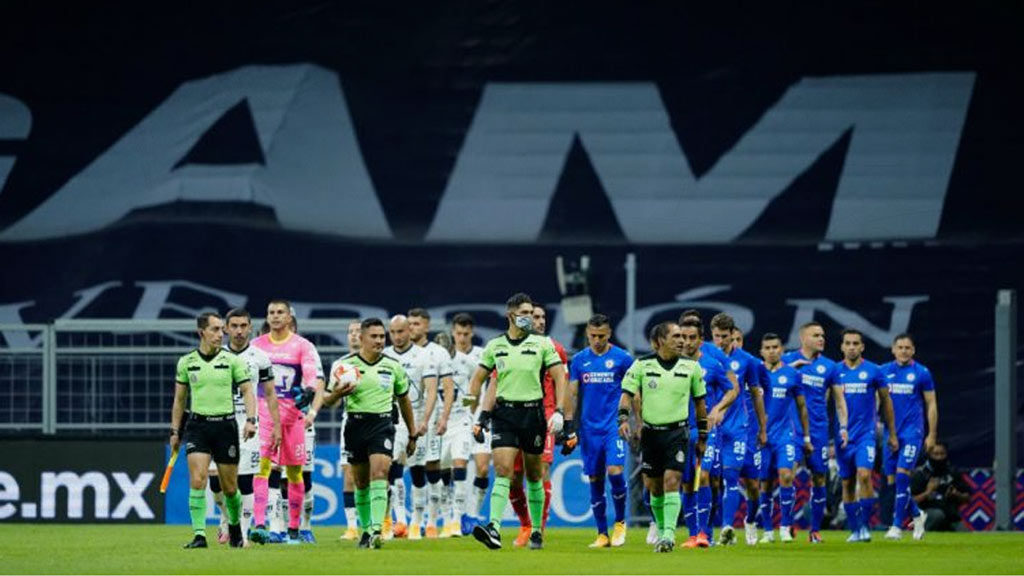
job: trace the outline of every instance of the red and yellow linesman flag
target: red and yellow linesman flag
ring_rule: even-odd
[[[699,490],[701,481],[702,463],[702,459],[698,458],[695,465],[695,471],[693,485],[693,492],[695,493]]]
[[[165,493],[169,483],[174,465],[175,465],[179,452],[177,449],[171,454],[162,479],[159,490],[161,494]]]

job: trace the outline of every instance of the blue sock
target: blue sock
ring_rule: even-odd
[[[779,501],[781,513],[780,525],[784,526],[793,526],[793,512],[795,497],[795,489],[792,485],[788,487],[780,487],[779,492],[780,492]]]
[[[911,500],[910,496],[909,485],[910,480],[909,475],[897,472],[895,481],[894,516],[892,525],[902,529],[904,525],[908,508],[908,500]]]
[[[695,493],[689,492],[684,492],[683,496],[684,516],[689,536],[694,537],[698,534],[697,507],[697,498]]]
[[[916,502],[913,498],[909,487],[909,480],[908,485],[907,491],[908,495],[908,517],[913,518],[919,515],[921,511]]]
[[[612,502],[613,502],[615,522],[625,522],[625,512],[627,497],[627,486],[624,474],[611,474],[607,477],[611,485]]]
[[[753,523],[758,517],[758,513],[760,502],[758,501],[751,501],[748,497],[746,501],[747,505],[745,519],[747,523]]]
[[[827,498],[826,488],[823,486],[812,486],[812,508],[811,531],[820,531],[825,509]]]
[[[724,493],[722,509],[722,526],[733,526],[740,499],[739,470],[734,468],[726,468],[723,473],[723,489]]]
[[[870,530],[872,526],[872,516],[876,500],[876,498],[863,498],[859,501],[861,508],[861,525],[868,528]]]
[[[716,527],[722,526],[722,504],[724,493],[724,487],[721,478],[719,478],[719,487],[717,491],[713,491],[712,498],[712,504],[710,512],[710,518],[707,533],[709,539],[713,539],[714,531]]]
[[[843,507],[847,517],[846,523],[847,527],[851,532],[855,532],[859,531],[860,525],[860,514],[861,508],[858,502],[844,502]]]
[[[590,496],[591,508],[596,524],[598,534],[603,534],[607,535],[608,529],[605,490],[605,481],[603,475],[598,479],[594,479],[595,481],[590,482]]]
[[[771,491],[767,491],[760,494],[759,505],[758,507],[762,530],[772,530],[774,526],[772,515],[772,507],[773,503]]]
[[[712,493],[710,486],[701,486],[697,493],[697,522],[698,532],[704,532],[706,535],[709,531],[710,510]]]

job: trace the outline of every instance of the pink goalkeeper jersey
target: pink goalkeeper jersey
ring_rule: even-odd
[[[314,387],[316,383],[318,368],[318,356],[312,343],[298,334],[292,333],[284,342],[275,342],[267,333],[253,340],[252,345],[266,353],[273,365],[275,388],[279,401],[293,402],[289,391],[293,386]],[[264,396],[262,387],[258,387],[260,397]]]

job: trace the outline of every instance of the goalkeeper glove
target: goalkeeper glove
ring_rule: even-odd
[[[313,388],[293,387],[290,391],[296,408],[306,413],[310,404],[315,396],[315,391]]]
[[[568,455],[573,452],[578,443],[578,436],[575,430],[574,421],[570,419],[571,420],[565,420],[563,430],[561,436],[562,449],[561,450],[562,455]]]

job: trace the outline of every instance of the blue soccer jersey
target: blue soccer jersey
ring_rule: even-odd
[[[824,446],[828,444],[828,435],[829,419],[826,399],[826,395],[830,387],[838,385],[837,378],[837,364],[823,355],[819,355],[812,360],[804,356],[801,351],[797,350],[785,354],[782,358],[782,362],[788,365],[798,360],[804,360],[810,362],[797,369],[801,375],[810,426],[810,435],[815,446]]]
[[[924,436],[925,430],[923,393],[929,391],[934,391],[934,384],[930,371],[922,364],[912,361],[903,367],[894,361],[881,366],[881,371],[885,377],[889,388],[893,406],[897,438],[919,438]]]
[[[773,371],[766,369],[769,379],[769,385],[764,391],[764,400],[767,424],[767,436],[770,443],[779,444],[793,442],[796,431],[800,425],[799,421],[794,422],[791,415],[791,410],[795,410],[796,405],[795,398],[804,395],[801,373],[788,366],[782,365]]]
[[[877,391],[886,387],[886,381],[880,369],[876,364],[862,359],[856,367],[850,367],[844,362],[840,362],[837,366],[837,382],[843,386],[848,416],[848,438],[851,443],[863,438],[870,438],[873,443],[877,418],[876,399]],[[840,442],[837,436],[837,447]]]
[[[633,361],[632,356],[622,348],[613,345],[602,355],[596,355],[590,347],[586,348],[574,355],[570,363],[570,380],[578,382],[579,387],[578,410],[577,417],[580,433],[616,431],[618,427],[617,419],[618,407],[622,392],[621,384],[623,377]]]
[[[753,428],[757,428],[756,413],[751,419],[748,415],[754,411],[752,400],[748,396],[749,389],[762,386],[759,368],[758,367],[761,363],[758,359],[740,348],[734,348],[728,358],[727,368],[734,372],[740,385],[740,392],[736,400],[730,407],[721,426],[733,436],[742,436],[745,440],[747,427],[752,423]]]

